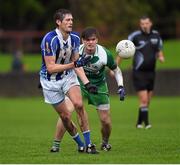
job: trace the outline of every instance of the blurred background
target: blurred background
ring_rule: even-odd
[[[154,25],[154,29],[157,29],[160,33],[164,42],[164,52],[166,60],[164,64],[157,63],[157,79],[158,83],[156,83],[155,92],[158,95],[180,95],[180,23],[180,0],[174,0],[108,0],[61,0],[57,1],[53,0],[51,2],[46,0],[39,1],[37,0],[15,0],[1,0],[0,5],[0,87],[0,96],[28,96],[41,95],[37,87],[39,79],[38,74],[41,64],[40,43],[43,36],[46,32],[55,28],[53,17],[55,10],[62,8],[70,9],[72,11],[74,19],[74,31],[81,33],[82,29],[88,26],[95,26],[99,31],[101,36],[99,42],[111,50],[115,57],[115,47],[119,40],[127,38],[128,34],[137,29],[139,17],[146,14],[152,18]],[[120,67],[123,71],[126,87],[129,94],[134,94],[131,82],[131,65],[132,61],[130,60],[124,60]],[[111,84],[110,89],[113,94],[116,90],[116,85]],[[107,77],[109,82],[110,77]]]
[[[163,164],[180,164],[180,110],[179,112],[180,103],[180,0],[0,0],[0,147],[0,164],[26,164],[30,163],[39,164],[50,164],[69,163],[78,164],[82,163],[89,164],[103,163],[118,164],[146,164],[158,163]],[[43,36],[49,31],[55,29],[53,17],[55,10],[60,8],[66,8],[72,11],[74,18],[74,31],[80,32],[87,26],[94,26],[99,30],[100,34],[99,43],[110,49],[115,57],[115,46],[121,40],[127,38],[128,34],[137,29],[138,25],[139,17],[146,14],[150,16],[154,23],[154,29],[157,29],[161,35],[164,42],[165,63],[162,64],[157,61],[157,74],[155,86],[155,95],[150,107],[150,117],[152,121],[153,129],[149,131],[135,130],[136,117],[138,108],[138,99],[132,86],[131,71],[132,59],[123,60],[120,66],[122,70],[127,95],[125,102],[120,102],[117,93],[117,85],[113,77],[107,76],[108,83],[111,94],[111,111],[113,130],[110,142],[114,148],[110,153],[101,153],[98,157],[90,155],[79,154],[75,152],[75,145],[67,133],[61,143],[62,151],[59,155],[49,153],[53,138],[57,117],[51,106],[44,103],[41,90],[38,89],[39,79],[39,72],[41,65],[41,55],[40,44]],[[90,122],[92,139],[99,149],[101,135],[98,115],[95,112],[94,106],[88,106],[86,101],[84,101],[88,114]],[[75,117],[73,121],[77,124]]]

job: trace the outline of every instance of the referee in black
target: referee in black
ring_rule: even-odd
[[[136,127],[139,128],[143,128],[145,124],[145,129],[148,129],[152,127],[150,123],[149,124],[148,114],[149,110],[148,109],[153,92],[154,87],[155,75],[156,59],[160,60],[160,62],[164,62],[164,56],[162,50],[162,40],[159,34],[156,30],[152,29],[152,22],[149,16],[142,16],[139,21],[140,29],[132,33],[128,36],[128,39],[132,41],[135,45],[136,47],[136,51],[133,60],[133,84],[138,96],[139,100],[139,110],[137,122]]]

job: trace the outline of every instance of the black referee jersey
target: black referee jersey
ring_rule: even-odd
[[[128,36],[128,39],[132,41],[135,45],[136,47],[136,51],[133,60],[133,70],[136,71],[153,71],[155,70],[156,62],[156,58],[157,52],[161,50],[163,45],[162,40],[159,34],[156,30],[152,30],[149,34],[143,32],[139,30],[132,33]]]

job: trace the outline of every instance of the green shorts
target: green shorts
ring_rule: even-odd
[[[84,85],[81,84],[81,90],[83,97],[88,99],[88,104],[91,104],[97,107],[98,110],[109,110],[110,108],[110,103],[108,90],[107,83],[104,82],[97,86],[98,88],[98,94],[94,94],[90,93],[85,89]]]

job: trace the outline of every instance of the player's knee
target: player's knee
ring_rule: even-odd
[[[109,127],[111,125],[111,121],[109,116],[105,116],[101,118],[101,121],[102,125],[106,126],[104,127]]]
[[[76,100],[73,104],[76,110],[77,109],[82,109],[83,108],[83,104],[81,100]]]
[[[146,106],[148,105],[148,99],[147,98],[143,98],[140,100],[140,104]]]
[[[63,122],[63,123],[68,121],[71,120],[71,113],[67,111],[66,112],[62,112],[61,114],[61,118]]]

